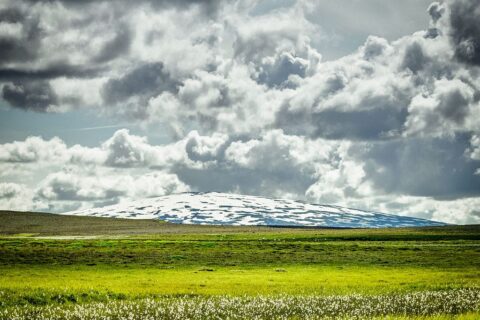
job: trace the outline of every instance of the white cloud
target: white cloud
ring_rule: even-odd
[[[32,210],[35,208],[32,201],[33,193],[32,191],[28,189],[25,185],[21,184],[13,183],[6,183],[0,182],[0,205],[3,210],[18,210],[25,211]]]
[[[134,199],[165,195],[166,194],[189,191],[189,188],[178,179],[174,174],[170,174],[163,172],[156,172],[145,174],[128,174],[111,171],[98,171],[93,175],[86,175],[80,171],[64,171],[50,174],[41,182],[39,187],[36,192],[38,197],[51,201],[113,201],[118,201],[122,199]]]
[[[471,146],[469,154],[470,158],[476,160],[480,160],[480,135],[473,135],[470,142]]]
[[[56,137],[49,140],[44,140],[39,137],[30,137],[23,141],[17,141],[10,143],[0,145],[0,161],[7,162],[27,162],[48,161],[61,162],[65,161],[65,156],[67,148],[63,141]]]

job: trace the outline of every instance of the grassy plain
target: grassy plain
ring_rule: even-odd
[[[176,225],[158,221],[61,216],[37,213],[0,212],[0,309],[82,305],[86,303],[108,303],[112,301],[134,301],[149,298],[160,299],[164,297],[261,296],[283,295],[298,296],[366,295],[371,296],[443,291],[480,287],[480,226],[452,226],[446,227],[367,230],[363,229],[304,229],[284,228],[197,226]],[[480,317],[477,305],[464,319]],[[424,315],[450,318],[463,310],[450,314]]]

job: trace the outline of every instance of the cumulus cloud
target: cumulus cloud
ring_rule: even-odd
[[[0,204],[3,210],[21,210],[23,211],[32,210],[36,209],[33,203],[33,192],[29,188],[22,184],[12,183],[0,183]]]
[[[471,139],[471,147],[469,150],[470,157],[475,160],[480,160],[480,135],[473,135]]]
[[[49,140],[45,140],[39,137],[30,137],[23,141],[18,141],[1,145],[0,146],[0,161],[7,162],[26,162],[49,161],[64,161],[65,154],[67,147],[61,139],[57,138],[53,138]]]
[[[112,138],[106,141],[103,145],[104,149],[107,150],[107,157],[105,163],[111,166],[126,167],[144,165],[147,160],[148,154],[148,146],[145,139],[138,137],[129,135],[127,130],[121,130],[116,132]]]
[[[189,188],[178,179],[175,175],[162,172],[158,172],[134,176],[122,174],[107,174],[87,176],[72,172],[67,171],[50,174],[42,181],[36,193],[38,197],[48,200],[61,201],[119,201],[121,197],[132,199],[160,196],[167,194],[189,191]]]
[[[288,52],[283,52],[273,57],[266,58],[259,69],[257,80],[261,83],[266,83],[269,87],[282,86],[293,86],[289,83],[286,83],[290,77],[298,77],[302,78],[305,77],[308,66],[308,61],[302,58],[294,56],[294,55]]]
[[[22,192],[23,191],[21,185],[20,185],[13,183],[1,183],[0,186],[0,199],[10,199],[16,196]]]
[[[222,157],[222,155],[225,151],[225,149],[229,146],[228,142],[228,136],[226,135],[217,133],[209,137],[201,136],[195,130],[188,135],[186,139],[185,150],[187,155],[190,160],[195,161],[205,162],[214,161]]]
[[[80,177],[68,173],[61,172],[48,175],[42,184],[37,193],[41,197],[50,200],[90,200],[107,199],[119,196],[125,194],[121,187],[108,182],[108,180],[105,176],[100,179],[93,177]]]

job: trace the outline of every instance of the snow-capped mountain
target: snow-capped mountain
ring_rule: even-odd
[[[63,213],[67,215],[73,215],[143,219],[157,219],[179,224],[226,225],[257,225],[280,226],[304,226],[350,228],[410,227],[415,226],[438,226],[446,224],[438,222],[417,218],[352,209],[329,205],[311,204],[299,201],[280,199],[273,199],[261,197],[213,192],[205,193],[183,193],[145,199],[132,202],[103,207]]]

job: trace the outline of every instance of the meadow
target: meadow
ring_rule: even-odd
[[[158,221],[61,216],[39,213],[0,212],[0,319],[246,319],[373,319],[480,319],[480,226],[456,226],[425,228],[384,229],[344,229],[241,227],[175,225]]]

